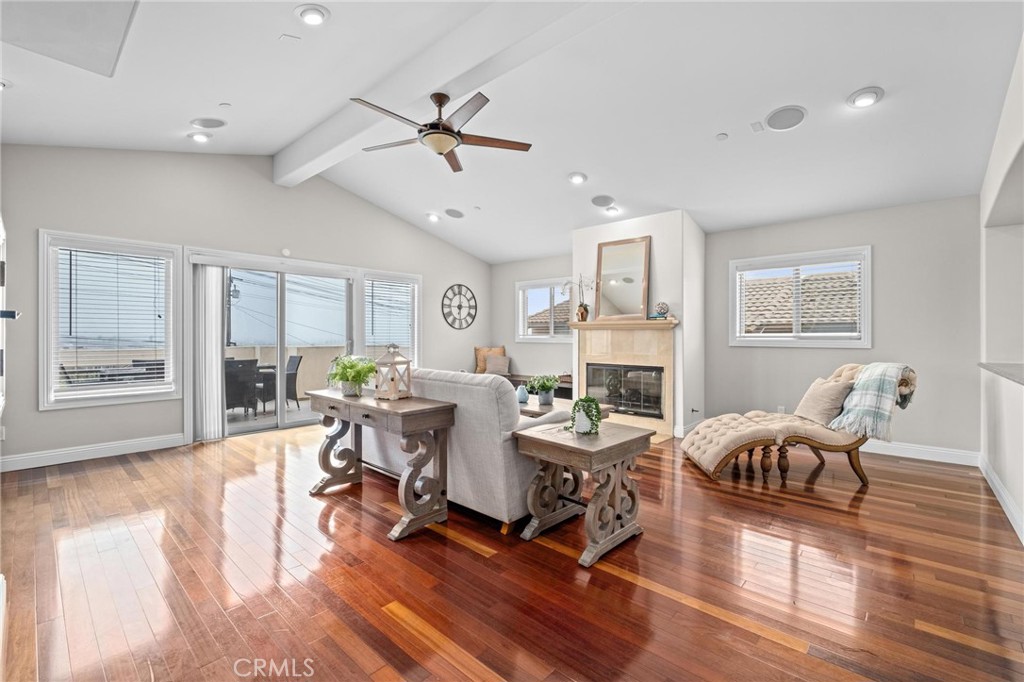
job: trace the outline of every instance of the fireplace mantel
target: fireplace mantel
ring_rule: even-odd
[[[600,318],[596,320],[583,322],[569,322],[569,327],[578,330],[648,330],[671,329],[679,324],[679,320],[673,317],[662,319],[620,318],[610,317],[612,318]]]

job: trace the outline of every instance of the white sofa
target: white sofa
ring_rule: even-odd
[[[456,403],[455,424],[451,429],[448,446],[448,500],[505,523],[511,523],[528,514],[526,499],[528,487],[538,468],[535,461],[519,453],[513,431],[539,424],[568,421],[570,416],[567,411],[554,411],[539,418],[521,417],[514,387],[502,376],[426,369],[413,369],[412,391],[415,396]],[[400,450],[398,437],[376,429],[363,429],[363,463],[398,478],[409,456]]]

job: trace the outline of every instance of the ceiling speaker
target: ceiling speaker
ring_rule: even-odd
[[[794,105],[788,105],[775,110],[768,115],[765,122],[768,128],[777,131],[782,131],[791,129],[797,126],[803,122],[807,114],[806,110],[802,107]]]

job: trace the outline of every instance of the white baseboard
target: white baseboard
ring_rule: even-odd
[[[688,424],[684,425],[681,427],[677,426],[673,435],[678,438],[683,438],[691,431],[699,425],[703,420],[702,419],[695,422]]]
[[[898,442],[888,442],[871,439],[860,448],[861,452],[946,463],[965,465],[978,467],[980,460],[980,452]]]
[[[13,471],[121,455],[151,450],[180,446],[185,443],[184,433],[95,444],[91,445],[12,455],[0,456],[0,471]]]
[[[1021,509],[1013,499],[1009,492],[999,477],[989,466],[987,460],[982,458],[980,464],[981,472],[995,495],[1007,518],[1010,522],[1022,544],[1024,544],[1024,520]]]

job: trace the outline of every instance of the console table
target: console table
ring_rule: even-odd
[[[310,490],[310,495],[321,494],[341,484],[362,482],[362,426],[377,428],[401,436],[400,446],[402,451],[411,455],[399,481],[398,494],[404,515],[387,536],[395,541],[426,525],[447,520],[447,444],[449,428],[454,424],[455,403],[413,397],[392,401],[377,401],[369,392],[361,397],[343,396],[340,389],[328,389],[306,391],[311,400],[311,410],[321,414],[320,424],[329,430],[319,450],[319,465],[326,475]],[[350,448],[339,443],[352,426],[353,432]],[[432,461],[432,476],[422,472]]]
[[[585,513],[585,527],[589,542],[577,563],[589,568],[605,553],[629,538],[643,532],[643,528],[636,522],[640,500],[636,483],[626,472],[635,468],[635,458],[649,448],[654,430],[601,421],[599,434],[586,435],[564,430],[563,424],[537,426],[514,432],[520,452],[537,460],[542,465],[529,487],[527,503],[533,517],[521,535],[523,540],[531,540],[545,530],[566,519]],[[597,485],[585,508],[581,496],[583,471],[593,475]]]
[[[571,412],[574,401],[570,399],[560,398],[553,398],[553,403],[549,405],[540,405],[537,395],[530,395],[528,399],[527,403],[520,403],[520,412],[521,416],[539,417],[553,411],[562,411]],[[612,411],[612,406],[601,402],[600,407],[602,420],[607,418]]]

